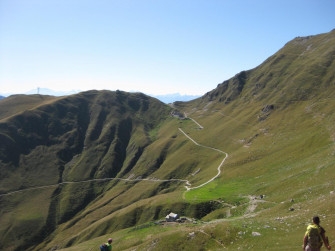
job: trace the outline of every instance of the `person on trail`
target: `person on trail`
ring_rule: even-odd
[[[109,240],[108,238],[108,242],[101,245],[100,248],[101,251],[111,251],[112,249],[112,241],[114,241],[110,238]]]
[[[307,230],[304,236],[303,243],[303,250],[306,251],[320,251],[321,249],[322,244],[324,243],[326,248],[331,251],[331,248],[329,244],[328,237],[325,236],[325,230],[320,225],[320,220],[318,216],[314,216],[316,217],[313,217],[313,224],[310,224],[307,228]]]

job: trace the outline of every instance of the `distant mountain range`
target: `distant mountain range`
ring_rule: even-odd
[[[200,95],[182,95],[178,93],[173,93],[175,94],[157,95],[153,95],[147,94],[150,96],[154,97],[167,104],[172,103],[178,101],[184,101],[182,102],[190,101],[192,100],[200,97]]]
[[[175,93],[171,94],[158,95],[150,94],[146,94],[152,97],[156,98],[166,104],[171,103],[178,101],[182,101],[184,102],[192,100],[197,98],[201,96],[199,95],[182,95],[179,93]],[[65,96],[75,94],[76,94],[83,91],[79,90],[63,91],[56,91],[51,89],[46,88],[42,88],[38,89],[34,89],[22,94],[26,94],[28,95],[33,94],[37,94],[55,96]],[[7,97],[11,95],[18,94],[16,93],[2,93],[0,97],[0,99]]]

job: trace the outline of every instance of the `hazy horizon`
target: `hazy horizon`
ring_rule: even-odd
[[[0,97],[7,97],[13,95],[22,95],[20,94],[26,95],[41,94],[41,95],[62,96],[70,95],[75,94],[82,92],[81,90],[72,90],[67,92],[65,91],[55,91],[51,89],[45,88],[37,88],[23,93],[0,93]],[[143,93],[149,96],[154,97],[165,103],[172,103],[176,101],[189,101],[197,98],[201,96],[199,95],[183,95],[179,93],[173,93],[158,95],[147,93]],[[131,92],[139,92],[137,91],[128,91]]]

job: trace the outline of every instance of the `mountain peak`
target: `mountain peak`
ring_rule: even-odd
[[[218,102],[226,105],[237,99],[250,100],[255,99],[267,103],[270,98],[274,102],[280,102],[282,103],[309,99],[319,95],[328,95],[335,92],[333,83],[335,82],[333,72],[334,72],[335,38],[335,31],[314,36],[298,37],[289,42],[280,50],[257,67],[251,70],[241,72],[237,74],[232,78],[223,82],[217,86],[217,88],[207,93],[195,102]]]

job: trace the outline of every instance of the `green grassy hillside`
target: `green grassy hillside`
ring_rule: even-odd
[[[6,98],[0,96],[0,121],[4,119],[9,117],[27,110],[32,109],[40,105],[42,105],[57,99],[57,97],[50,96],[44,95],[13,95]]]
[[[19,99],[17,109],[22,106],[22,111],[14,116],[8,117],[0,122],[0,190],[1,194],[19,190],[24,190],[14,195],[1,197],[1,219],[8,224],[1,224],[1,245],[5,246],[13,242],[17,245],[21,244],[27,247],[33,244],[38,243],[54,231],[58,224],[68,221],[106,189],[106,182],[95,182],[79,183],[71,185],[65,182],[82,181],[103,178],[111,178],[129,176],[129,173],[141,158],[154,136],[153,130],[164,121],[169,113],[170,108],[157,100],[148,97],[142,94],[128,94],[123,92],[91,91],[75,95],[56,99],[52,102],[43,103],[32,109],[30,99],[24,107],[24,101]],[[156,168],[155,157],[147,165],[151,168]],[[44,189],[28,190],[40,186],[49,186]],[[37,203],[38,207],[29,207],[33,203]],[[64,185],[52,186],[60,183]],[[137,175],[142,175],[140,170]]]
[[[65,97],[5,119],[0,124],[0,189],[1,249],[12,250],[23,248],[30,250],[98,250],[99,245],[111,236],[114,240],[114,250],[301,250],[303,234],[312,216],[319,215],[331,242],[335,239],[335,202],[335,76],[335,31],[326,34],[294,39],[255,69],[239,73],[202,97],[186,103],[178,102],[172,106],[189,117],[183,119],[171,116],[171,108],[144,95],[119,92],[93,91]],[[192,220],[179,224],[163,224],[157,222],[171,212],[175,212]],[[218,167],[222,173],[210,183],[200,186],[218,175]]]

